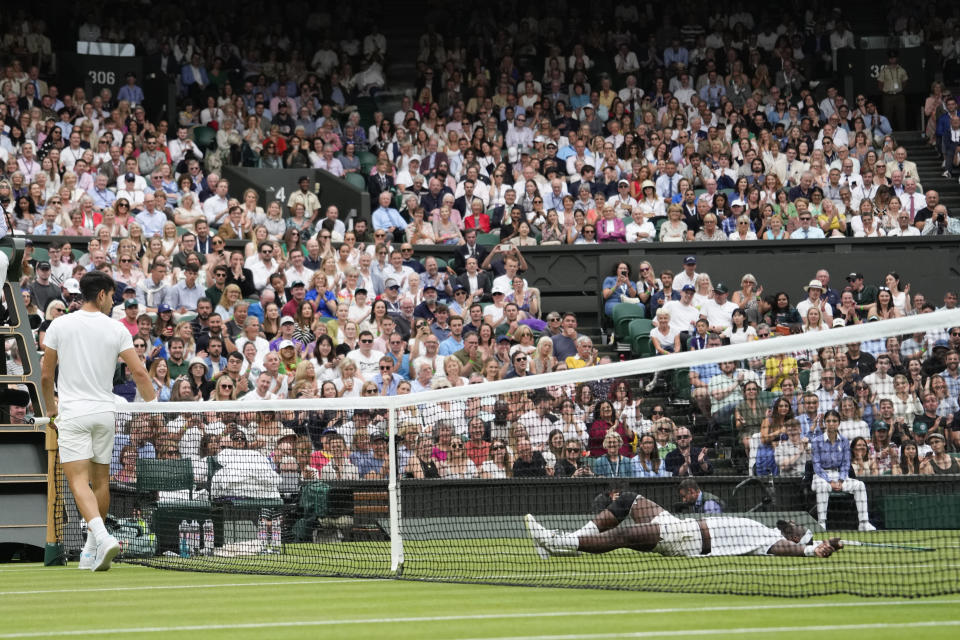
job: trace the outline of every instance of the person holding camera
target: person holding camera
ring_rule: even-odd
[[[932,235],[960,235],[960,220],[949,216],[946,208],[942,203],[934,207],[932,219],[926,223],[921,231],[921,235],[925,236]]]

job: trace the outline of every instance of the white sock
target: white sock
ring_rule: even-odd
[[[95,553],[98,545],[94,536],[91,532],[88,531],[85,544],[84,543],[83,552],[92,554]]]
[[[552,539],[549,546],[552,552],[558,554],[567,554],[579,551],[579,537],[578,533],[566,533],[559,534]]]
[[[578,539],[583,536],[595,535],[599,535],[600,532],[598,527],[595,522],[591,521],[572,534]]]
[[[92,535],[97,545],[107,539],[110,535],[106,529],[105,525],[102,518],[98,516],[88,522],[88,533]]]

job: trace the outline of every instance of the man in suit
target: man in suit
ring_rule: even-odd
[[[195,101],[202,93],[209,84],[209,78],[206,70],[198,53],[194,53],[191,57],[190,63],[184,65],[181,69],[181,86]]]
[[[380,193],[386,191],[390,191],[394,185],[394,180],[392,176],[388,174],[388,160],[382,160],[377,163],[377,172],[367,178],[368,190],[371,201],[378,201]]]
[[[477,243],[478,229],[472,228],[464,230],[463,235],[465,240],[465,244],[459,245],[454,249],[453,268],[458,275],[464,274],[466,270],[466,262],[468,258],[473,257],[477,259],[478,265],[483,263],[490,251]],[[485,287],[485,291],[490,292],[489,287]]]
[[[887,163],[887,175],[893,176],[894,171],[901,171],[904,179],[913,178],[919,182],[916,163],[907,160],[907,151],[903,146],[896,148],[894,155],[894,161]]]
[[[456,278],[456,284],[466,290],[470,299],[479,299],[484,296],[490,294],[492,286],[492,282],[488,273],[479,270],[479,262],[475,256],[469,256],[465,262],[466,266],[464,272]]]
[[[242,210],[240,206],[236,205],[230,207],[227,221],[220,226],[216,235],[225,240],[240,239],[244,239],[244,235],[242,220]]]
[[[441,162],[446,163],[449,167],[449,160],[446,154],[442,152],[438,152],[438,142],[436,137],[431,137],[428,142],[427,152],[422,159],[420,171],[423,175],[428,176],[435,172]]]

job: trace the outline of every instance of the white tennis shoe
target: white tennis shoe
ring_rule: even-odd
[[[859,523],[859,532],[871,532],[876,531],[876,527],[868,521],[864,521]]]
[[[98,546],[95,560],[91,569],[93,571],[106,571],[110,569],[112,561],[120,552],[122,548],[118,540],[114,537],[110,536]]]
[[[524,515],[524,522],[527,530],[534,544],[534,550],[541,559],[544,560],[549,559],[550,553],[545,545],[554,537],[555,532],[547,529],[540,525],[531,514]]]
[[[80,557],[78,565],[78,569],[83,570],[90,570],[93,568],[96,558],[96,551],[92,552],[82,551]]]

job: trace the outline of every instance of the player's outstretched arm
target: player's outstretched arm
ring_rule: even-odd
[[[789,540],[783,539],[774,544],[768,551],[770,555],[799,557],[806,556],[814,556],[820,558],[826,558],[843,547],[842,541],[838,538],[832,538],[829,540],[821,542],[815,546],[811,545],[808,546],[796,543]]]
[[[120,357],[127,366],[142,398],[147,402],[152,402],[156,400],[156,393],[150,380],[149,374],[133,348],[124,350],[120,353]]]

